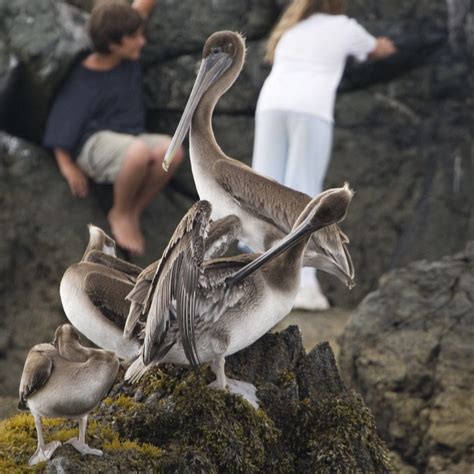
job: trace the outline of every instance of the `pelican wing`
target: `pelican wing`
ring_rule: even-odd
[[[176,229],[156,269],[144,306],[146,317],[145,337],[142,354],[144,363],[149,364],[154,356],[157,349],[163,342],[170,323],[170,314],[173,302],[176,301],[177,317],[185,352],[191,364],[195,365],[199,363],[194,341],[195,294],[204,254],[204,241],[212,206],[206,201],[197,201],[185,215]]]
[[[125,323],[126,318],[129,311],[129,302],[125,299],[127,295],[133,288],[132,283],[126,278],[118,278],[107,273],[107,271],[102,272],[98,271],[92,271],[87,274],[84,284],[85,291],[89,298],[100,310],[103,315],[119,327],[123,328]]]
[[[155,272],[160,262],[159,260],[152,263],[143,270],[138,277],[135,285],[130,293],[125,297],[130,303],[130,308],[124,329],[124,337],[129,339],[132,338],[138,323],[143,315],[143,310],[153,279]]]
[[[256,217],[272,224],[282,232],[281,238],[290,231],[296,218],[309,202],[310,198],[304,194],[291,189],[257,173],[250,168],[234,160],[227,158],[217,160],[213,166],[213,172],[216,180],[227,193],[237,204]],[[253,191],[259,189],[258,193]]]
[[[240,219],[234,215],[229,215],[210,223],[207,237],[205,241],[205,260],[222,256],[226,253],[230,246],[236,239],[240,231],[241,227]]]
[[[275,240],[281,239],[290,232],[296,219],[311,200],[306,194],[298,192],[256,173],[250,168],[234,160],[228,159],[221,159],[216,162],[213,169],[218,182],[234,201],[248,212],[265,221],[275,226],[274,233],[269,241],[271,246]],[[310,261],[310,265],[333,274],[344,280],[351,280],[354,276],[353,264],[347,248],[348,238],[340,229],[337,224],[332,224],[312,234],[308,248],[319,254]],[[259,189],[259,193],[254,193],[253,189]],[[324,191],[320,196],[324,195],[329,191]],[[242,187],[241,182],[247,184]]]
[[[83,260],[86,261],[100,264],[118,271],[129,277],[130,281],[134,283],[139,275],[143,270],[142,268],[138,266],[116,257],[107,254],[100,250],[93,250],[88,252],[86,258]]]
[[[199,318],[204,322],[209,322],[213,324],[218,321],[223,314],[230,308],[234,307],[243,298],[252,298],[253,292],[253,283],[249,278],[235,285],[230,289],[227,284],[228,279],[259,256],[259,254],[245,254],[231,257],[227,257],[210,260],[203,263],[203,275],[200,277],[197,306],[196,310]]]
[[[42,344],[34,347],[29,351],[24,367],[20,383],[19,392],[19,408],[24,408],[27,397],[42,387],[46,383],[50,376],[53,369],[53,362],[46,351],[41,350],[42,345],[49,348],[53,347],[49,344]]]

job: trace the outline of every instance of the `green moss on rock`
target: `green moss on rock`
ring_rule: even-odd
[[[333,355],[328,345],[319,346],[308,355],[293,348],[301,346],[300,331],[290,328],[282,334],[265,336],[248,351],[230,363],[234,377],[256,382],[261,408],[257,410],[239,396],[209,388],[214,375],[206,365],[196,372],[188,368],[169,365],[151,369],[136,386],[124,383],[121,377],[108,396],[91,415],[86,439],[90,446],[104,450],[104,457],[82,456],[69,446],[59,448],[50,463],[37,466],[37,471],[76,473],[94,472],[115,473],[123,472],[238,473],[266,472],[279,473],[308,472],[388,472],[391,468],[386,447],[377,435],[373,417],[357,394],[346,390],[338,374]],[[0,424],[0,472],[24,472],[28,460],[36,448],[36,437],[32,416],[19,415]],[[77,435],[77,424],[62,420],[45,420],[45,438],[64,441]],[[280,361],[272,371],[267,370],[273,359]]]

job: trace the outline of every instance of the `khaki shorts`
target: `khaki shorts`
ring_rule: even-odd
[[[102,131],[94,134],[88,139],[82,148],[77,160],[78,165],[90,178],[99,183],[113,183],[116,179],[127,153],[128,149],[134,140],[139,139],[143,141],[152,149],[171,139],[168,135],[156,134],[141,134],[136,136],[108,131]]]

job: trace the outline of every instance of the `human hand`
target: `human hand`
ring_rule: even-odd
[[[377,37],[377,43],[375,48],[370,55],[370,57],[376,59],[380,59],[385,58],[397,52],[397,49],[395,45],[392,40],[386,37]]]
[[[77,197],[83,198],[87,196],[89,192],[89,186],[87,177],[81,169],[75,164],[71,164],[63,169],[61,171],[69,186],[72,194]]]

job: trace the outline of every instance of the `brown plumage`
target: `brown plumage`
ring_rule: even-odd
[[[230,385],[233,390],[241,393],[241,382],[227,380],[224,373],[224,360],[226,356],[247,347],[269,330],[291,310],[299,284],[300,272],[307,243],[313,233],[344,218],[353,193],[346,187],[328,190],[315,197],[301,212],[290,233],[270,250],[261,255],[257,254],[205,259],[204,244],[212,210],[210,202],[200,201],[191,208],[179,224],[161,258],[148,293],[141,303],[146,319],[141,355],[128,369],[126,378],[133,381],[141,377],[150,366],[162,362],[197,365],[202,362],[210,361],[217,378],[215,384],[220,388]],[[255,403],[256,399],[250,395],[250,399]]]
[[[87,348],[81,345],[78,334],[71,325],[65,324],[57,327],[53,343],[36,344],[29,352],[24,366],[19,389],[19,409],[28,407],[34,416],[38,438],[38,447],[28,464],[33,465],[49,459],[60,444],[59,440],[45,445],[43,440],[41,417],[60,417],[79,419],[79,437],[67,441],[83,454],[102,455],[100,450],[90,448],[85,442],[85,436],[88,414],[109,391],[116,377],[120,363],[113,353],[99,349]]]
[[[241,35],[228,31],[221,31],[210,36],[204,45],[202,63],[192,91],[178,127],[165,157],[163,165],[166,169],[189,130],[191,165],[196,186],[200,199],[207,200],[212,204],[212,218],[216,219],[229,215],[236,215],[241,220],[241,231],[237,237],[255,251],[264,252],[290,232],[296,219],[311,200],[309,196],[286,187],[257,173],[246,165],[227,156],[216,142],[212,127],[212,114],[218,100],[231,86],[240,73],[245,57],[245,42]],[[348,238],[334,223],[314,233],[309,242],[304,257],[304,266],[311,266],[333,274],[350,287],[354,285],[354,268],[347,248]]]

